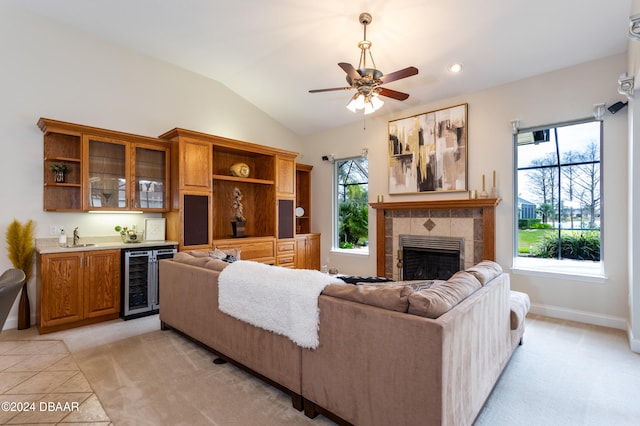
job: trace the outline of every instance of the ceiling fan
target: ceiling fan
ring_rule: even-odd
[[[385,75],[377,69],[370,50],[371,42],[366,39],[366,26],[372,22],[372,16],[368,13],[360,13],[359,22],[364,26],[364,39],[357,44],[361,51],[358,69],[354,68],[351,64],[343,62],[338,64],[347,74],[346,79],[350,86],[333,88],[310,90],[309,93],[356,89],[357,92],[346,107],[354,112],[363,108],[366,115],[380,108],[384,103],[378,96],[383,96],[403,101],[408,98],[409,94],[385,88],[381,85],[418,74],[418,68],[411,66]],[[370,61],[373,68],[367,67],[367,55]]]

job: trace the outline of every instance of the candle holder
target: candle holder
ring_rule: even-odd
[[[482,189],[480,193],[478,195],[479,198],[488,198],[488,193],[486,192],[485,185],[485,176],[483,173],[482,178]]]
[[[491,188],[490,197],[492,198],[498,198],[497,188],[495,186]]]

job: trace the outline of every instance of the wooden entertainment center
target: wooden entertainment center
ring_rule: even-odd
[[[203,250],[239,248],[243,259],[290,267],[320,269],[320,235],[311,233],[310,176],[312,167],[296,163],[297,152],[280,149],[179,128],[175,128],[155,138],[41,118],[37,124],[44,133],[44,210],[65,212],[112,211],[161,212],[167,220],[166,239],[179,242],[178,250]],[[246,228],[244,238],[234,238],[232,232],[233,192],[236,187],[242,193]],[[66,181],[59,183],[50,168],[54,164],[64,164],[69,172]],[[230,173],[231,165],[246,164],[249,170],[248,176],[237,176]],[[302,207],[304,215],[296,216],[296,207]]]

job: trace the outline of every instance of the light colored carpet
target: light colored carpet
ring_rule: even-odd
[[[321,415],[312,421],[291,407],[290,397],[231,365],[215,365],[209,352],[171,331],[160,331],[157,316],[123,322],[117,321],[41,336],[34,329],[21,331],[9,330],[0,334],[0,340],[22,338],[60,339],[64,341],[115,425],[218,425],[222,426],[279,425],[329,425],[333,423]],[[476,426],[519,426],[638,425],[640,417],[640,355],[629,350],[625,334],[621,331],[536,316],[528,316],[524,345],[518,348],[476,422]]]
[[[531,315],[527,317],[524,345],[517,349],[476,422],[476,426],[508,425],[513,426],[538,426],[542,425],[565,426],[601,426],[605,425],[628,426],[640,426],[640,354],[630,352],[626,335],[623,331]]]

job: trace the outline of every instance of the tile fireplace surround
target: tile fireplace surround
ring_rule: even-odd
[[[495,209],[502,199],[496,198],[474,199],[377,203],[369,203],[376,211],[377,244],[376,251],[377,275],[397,279],[397,257],[400,234],[453,237],[463,237],[465,246],[465,269],[482,260],[495,260]]]

